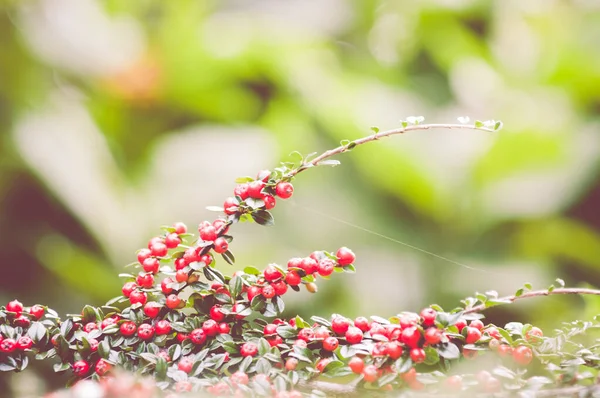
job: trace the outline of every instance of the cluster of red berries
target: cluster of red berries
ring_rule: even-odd
[[[0,353],[8,354],[17,351],[25,351],[30,349],[34,346],[34,342],[31,337],[25,334],[32,321],[36,321],[42,318],[46,311],[45,307],[38,305],[34,305],[26,310],[21,302],[14,300],[7,303],[5,308],[6,316],[4,319],[6,325],[12,327],[4,329],[9,331],[7,335],[0,334]]]
[[[225,214],[230,215],[234,215],[257,209],[272,210],[276,204],[276,196],[282,199],[287,199],[292,196],[294,189],[292,184],[288,181],[275,180],[270,178],[272,174],[269,170],[264,170],[259,172],[255,180],[238,184],[234,190],[234,196],[226,199],[223,206]],[[248,203],[248,199],[252,200],[252,204]]]

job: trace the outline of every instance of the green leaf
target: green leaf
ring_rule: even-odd
[[[27,330],[27,335],[36,343],[40,342],[45,336],[47,331],[46,327],[40,322],[36,322],[38,321],[32,323],[28,331]]]
[[[370,128],[375,134],[376,134],[381,130],[377,127],[374,126]]]
[[[257,224],[265,226],[270,226],[274,225],[274,219],[272,215],[269,211],[265,210],[257,210],[251,213],[253,219]]]
[[[559,286],[560,288],[564,288],[565,284],[564,280],[563,280],[559,278],[558,277],[555,281]]]
[[[241,292],[243,287],[242,277],[236,276],[230,280],[229,285],[230,292],[232,297],[234,298],[238,296]]]
[[[455,344],[451,343],[447,343],[445,344],[441,344],[438,348],[438,352],[439,356],[449,360],[456,359],[460,358],[460,351],[459,349]]]
[[[532,288],[532,284],[530,283],[525,283],[524,286],[527,290],[531,290]]]
[[[242,270],[246,273],[252,275],[260,275],[261,273],[259,269],[255,267],[251,266],[247,266]]]
[[[248,182],[254,181],[254,178],[247,176],[243,177],[239,177],[235,179],[235,183],[238,184],[242,184]]]

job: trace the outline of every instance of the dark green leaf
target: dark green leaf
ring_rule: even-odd
[[[266,226],[270,226],[274,225],[274,219],[271,213],[266,210],[257,210],[251,213],[252,217],[255,222],[260,225]]]

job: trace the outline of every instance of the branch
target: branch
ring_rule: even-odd
[[[359,145],[360,145],[383,138],[418,130],[427,130],[436,128],[445,129],[467,129],[491,132],[497,131],[496,129],[480,126],[461,124],[415,124],[404,127],[380,132],[349,142],[349,143],[327,151],[308,162],[306,162],[296,169],[291,171],[287,176],[292,177],[304,170],[316,166],[322,161],[331,157],[348,151]]]
[[[519,296],[513,295],[495,299],[499,302],[511,303],[517,300],[534,297],[554,295],[600,295],[600,290],[584,288],[558,288],[551,290],[540,290],[525,292]],[[486,307],[485,303],[481,304],[465,310],[464,314],[479,312],[491,307]]]

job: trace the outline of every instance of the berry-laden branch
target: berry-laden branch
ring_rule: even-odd
[[[326,319],[314,315],[309,322],[297,316],[283,319],[285,295],[302,287],[315,294],[317,278],[327,279],[337,272],[354,273],[355,254],[345,246],[334,252],[316,251],[303,258],[292,258],[283,266],[271,264],[261,270],[250,266],[229,276],[215,268],[217,254],[230,264],[236,260],[229,247],[233,237],[227,233],[234,222],[253,222],[271,226],[276,199],[287,199],[293,195],[292,177],[309,167],[337,163],[327,158],[368,142],[409,131],[436,128],[465,128],[495,131],[501,126],[495,122],[477,122],[473,125],[419,125],[421,120],[415,117],[398,128],[346,143],[311,160],[303,157],[298,164],[285,162],[273,171],[261,171],[256,178],[238,178],[233,197],[226,199],[223,208],[210,208],[225,214],[213,221],[200,222],[196,238],[182,222],[166,228],[137,253],[137,262],[129,264],[138,271],[119,275],[125,279],[121,294],[100,307],[85,306],[81,313],[60,319],[55,311],[39,304],[28,308],[15,299],[0,309],[0,371],[19,371],[26,368],[30,358],[55,360],[54,371],[71,373],[71,383],[98,380],[107,398],[124,377],[117,369],[152,377],[157,389],[175,393],[202,391],[219,396],[292,398],[304,396],[380,393],[402,390],[422,391],[428,394],[493,394],[549,390],[563,385],[584,384],[600,367],[600,347],[594,344],[572,353],[572,347],[583,347],[575,339],[589,329],[600,327],[596,322],[575,322],[557,333],[557,337],[547,337],[534,325],[511,322],[503,327],[483,323],[478,312],[490,306],[548,294],[599,294],[594,290],[565,288],[531,291],[530,285],[513,296],[498,298],[495,291],[465,299],[462,307],[448,312],[434,304],[418,313],[402,312],[389,318],[375,316],[349,319],[337,313]],[[475,361],[484,356],[494,366],[473,374],[456,374],[454,364],[465,361]]]

